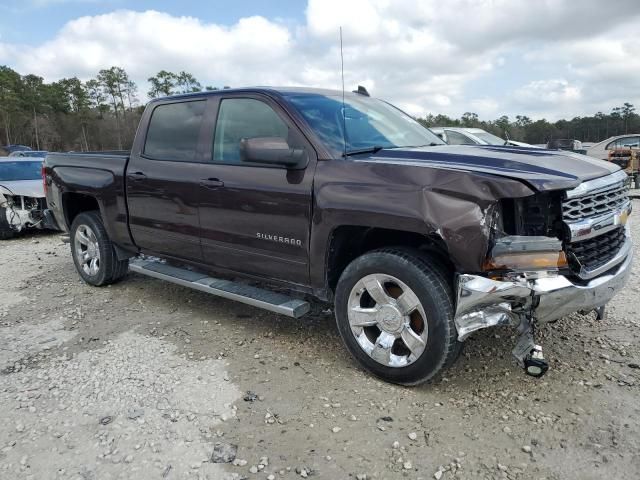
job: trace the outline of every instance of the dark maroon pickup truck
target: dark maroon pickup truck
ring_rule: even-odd
[[[337,326],[347,348],[366,369],[389,381],[410,386],[427,380],[454,361],[464,340],[475,330],[511,324],[519,334],[512,354],[529,375],[542,376],[548,366],[534,338],[535,325],[578,311],[604,313],[604,305],[622,288],[631,272],[632,251],[626,221],[631,209],[626,175],[615,165],[570,152],[507,146],[450,146],[391,104],[369,97],[365,90],[351,93],[295,88],[248,88],[171,97],[152,101],[145,110],[131,152],[51,154],[46,157],[44,172],[50,221],[69,233],[73,260],[83,280],[98,287],[120,280],[130,270],[298,318],[309,311],[308,298],[334,303]]]

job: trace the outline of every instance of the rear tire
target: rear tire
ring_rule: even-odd
[[[71,251],[75,266],[79,274],[86,283],[95,286],[103,286],[115,283],[123,278],[128,273],[128,260],[118,260],[115,249],[107,234],[98,211],[82,212],[75,218],[70,230],[70,239]]]
[[[16,232],[12,229],[7,219],[6,212],[6,208],[0,206],[0,240],[6,240],[10,239],[14,237]]]
[[[415,252],[399,249],[382,249],[362,255],[349,264],[341,276],[336,290],[335,309],[338,330],[347,348],[363,367],[375,375],[387,381],[407,386],[420,384],[428,381],[457,358],[461,345],[457,340],[457,333],[454,322],[454,304],[452,290],[438,264]]]

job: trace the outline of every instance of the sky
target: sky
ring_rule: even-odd
[[[76,76],[84,80],[94,77],[100,69],[116,65],[123,67],[139,86],[141,102],[146,101],[147,78],[162,70],[191,72],[205,86],[292,85],[341,89],[339,27],[343,29],[345,86],[349,91],[363,84],[373,96],[386,99],[415,116],[441,113],[457,117],[472,111],[484,119],[521,115],[552,120],[609,111],[627,101],[640,108],[640,0],[287,0],[181,1],[115,0],[0,0],[0,65],[7,65],[22,74],[34,73],[50,81]]]

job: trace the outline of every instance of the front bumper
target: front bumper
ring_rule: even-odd
[[[525,315],[539,323],[551,321],[577,311],[589,311],[605,305],[624,287],[632,271],[632,251],[631,249],[622,262],[604,274],[585,283],[575,283],[565,276],[558,275],[528,280],[524,278],[512,281],[501,281],[475,275],[459,275],[457,285],[457,306],[455,320],[460,342],[475,330],[498,325],[518,325],[521,316]]]

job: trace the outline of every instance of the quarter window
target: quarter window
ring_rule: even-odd
[[[446,130],[447,143],[450,145],[463,145],[476,144],[471,139],[460,133],[454,131]]]
[[[144,150],[145,155],[155,159],[181,161],[195,161],[198,141],[206,103],[205,101],[192,101],[190,102],[172,103],[158,106],[154,110],[149,125]]]
[[[215,131],[213,154],[213,160],[217,162],[235,164],[240,163],[240,141],[245,138],[268,137],[278,137],[288,139],[288,128],[286,124],[270,106],[260,100],[243,98],[223,99],[220,105]]]

